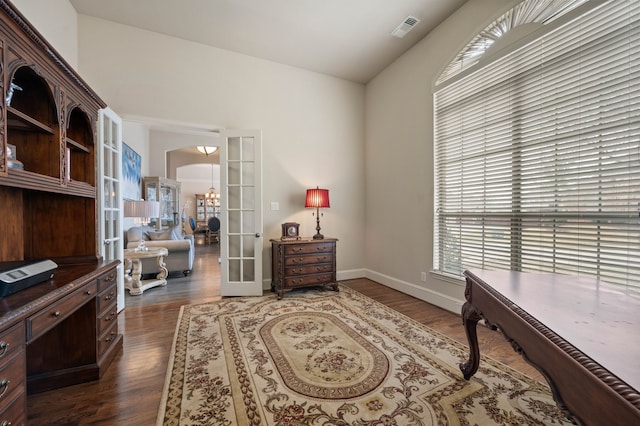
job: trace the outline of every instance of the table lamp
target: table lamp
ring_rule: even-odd
[[[323,239],[324,237],[320,232],[321,229],[319,216],[320,218],[319,208],[330,208],[329,193],[329,189],[321,189],[318,187],[315,189],[307,189],[306,194],[305,208],[316,208],[316,218],[317,224],[316,228],[317,232],[313,237],[313,239]]]
[[[134,218],[134,223],[141,225],[148,225],[150,218],[157,217],[159,216],[160,208],[160,203],[157,201],[133,200],[125,200],[124,205],[124,217],[129,217]],[[146,251],[148,250],[145,244],[141,229],[141,233],[138,246],[135,250],[138,251]]]

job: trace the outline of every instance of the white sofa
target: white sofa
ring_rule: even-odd
[[[168,254],[164,259],[169,273],[180,271],[186,276],[191,272],[195,255],[194,240],[193,235],[187,235],[183,236],[179,225],[172,228],[159,231],[154,228],[147,226],[137,226],[129,228],[126,233],[125,248],[137,248],[140,238],[144,239],[146,246],[150,248],[155,247],[164,247],[168,249]],[[149,259],[142,259],[142,274],[157,274],[159,270],[156,259],[151,258]]]

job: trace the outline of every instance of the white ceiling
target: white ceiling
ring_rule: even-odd
[[[78,13],[221,48],[361,83],[366,83],[407,50],[464,3],[467,0],[108,0],[69,0]],[[410,15],[422,20],[402,39],[392,37],[390,33]]]

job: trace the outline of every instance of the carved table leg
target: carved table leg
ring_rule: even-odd
[[[166,268],[166,264],[164,261],[164,256],[161,255],[157,257],[157,264],[159,269],[159,273],[157,274],[156,278],[160,280],[164,280],[167,278],[168,274],[168,269]],[[162,285],[166,285],[166,281],[165,283]]]
[[[139,295],[143,293],[141,280],[142,274],[142,268],[140,259],[132,259],[132,269],[131,278],[132,276],[130,291],[130,295]]]
[[[124,279],[128,286],[127,288],[131,288],[132,284],[133,278],[131,274],[133,268],[131,259],[125,257],[124,260]]]
[[[481,315],[475,307],[468,302],[465,302],[462,309],[462,314],[463,322],[470,349],[470,356],[468,361],[459,365],[465,379],[468,380],[477,372],[480,360],[480,354],[477,336],[477,322],[481,319]]]

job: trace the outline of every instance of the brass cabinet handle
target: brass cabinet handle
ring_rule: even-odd
[[[10,345],[9,343],[4,341],[0,341],[0,358],[4,356],[7,352]]]
[[[0,398],[2,398],[5,394],[7,392],[10,381],[5,379],[1,379],[3,380],[0,380],[0,388],[2,388],[2,392],[0,394]]]
[[[5,420],[0,423],[0,426],[10,426],[13,424],[9,421]]]

